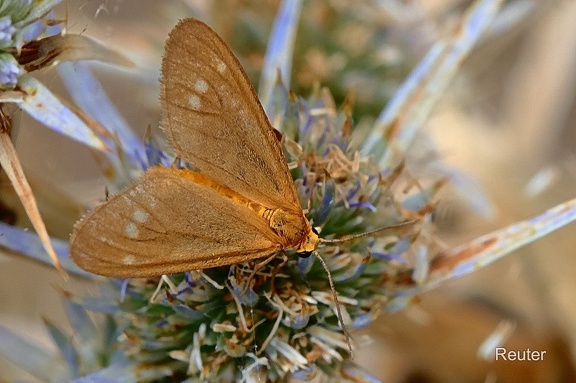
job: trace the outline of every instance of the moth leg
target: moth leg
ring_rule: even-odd
[[[253,282],[255,275],[269,263],[276,258],[277,254],[275,253],[274,253],[262,261],[253,265],[251,272],[246,281],[244,288],[241,293],[240,296],[242,296],[247,292],[249,288],[253,286]]]
[[[279,265],[272,270],[271,277],[270,286],[271,284],[271,293],[277,295],[278,295],[275,289],[275,278],[278,272],[285,266],[288,261],[288,256],[283,250],[280,254],[282,261]]]

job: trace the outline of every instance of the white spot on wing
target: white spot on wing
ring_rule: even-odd
[[[221,61],[219,61],[216,67],[218,72],[221,74],[227,69],[227,67],[225,63]]]
[[[130,222],[126,224],[125,229],[125,234],[130,238],[137,238],[139,233],[139,232],[138,228],[136,224],[132,222]]]
[[[109,238],[102,236],[101,236],[97,239],[102,242],[109,245],[114,246],[115,244],[115,242]]]
[[[138,209],[133,213],[132,218],[137,222],[142,223],[146,222],[149,218],[149,217],[148,213],[142,210]]]
[[[136,261],[134,255],[128,254],[124,256],[122,260],[122,263],[126,265],[133,265],[135,262]]]
[[[200,98],[195,94],[193,94],[189,96],[189,100],[188,101],[190,106],[195,110],[200,110],[202,105]]]
[[[195,91],[202,94],[206,92],[208,89],[208,85],[206,81],[202,79],[200,79],[195,82],[194,87]]]

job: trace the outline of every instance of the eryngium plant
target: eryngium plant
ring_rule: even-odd
[[[345,322],[354,337],[354,330],[373,321],[379,313],[404,307],[415,294],[486,265],[518,247],[573,220],[576,202],[572,201],[531,219],[443,253],[437,251],[429,222],[434,208],[434,195],[444,177],[422,180],[423,168],[406,170],[405,164],[424,154],[409,150],[414,137],[447,82],[496,13],[499,0],[478,0],[453,35],[435,45],[403,84],[365,137],[352,123],[350,101],[338,111],[328,91],[317,89],[309,99],[296,98],[276,77],[290,78],[291,51],[301,3],[292,1],[283,3],[264,66],[260,96],[272,124],[282,131],[284,152],[308,220],[321,231],[322,238],[337,238],[416,218],[420,223],[411,230],[387,232],[335,245],[325,244],[318,248],[332,273]],[[98,278],[103,294],[94,298],[74,293],[66,294],[68,312],[74,332],[71,337],[50,322],[46,325],[60,353],[48,352],[0,327],[0,354],[46,381],[103,382],[177,381],[190,382],[219,381],[278,382],[324,374],[333,381],[376,381],[352,362],[337,316],[326,273],[314,256],[304,259],[290,253],[279,253],[274,258],[226,267],[148,279],[116,280]],[[171,166],[174,156],[166,152],[159,136],[144,144],[135,137],[84,65],[77,63],[58,67],[74,99],[87,114],[97,118],[114,138],[114,150],[104,152],[112,167],[105,168],[112,189],[121,189],[150,166]],[[1,224],[0,245],[37,258],[42,253],[35,235]],[[65,241],[52,241],[64,267],[71,273],[87,275],[69,263]],[[105,313],[105,321],[93,323],[86,310]],[[62,121],[70,121],[69,115],[59,114]],[[72,137],[81,136],[78,129],[72,129]]]
[[[119,344],[132,359],[145,365],[171,365],[173,376],[191,377],[191,381],[283,381],[290,373],[311,374],[321,370],[333,377],[342,378],[343,364],[350,359],[350,354],[336,314],[336,309],[326,272],[316,257],[300,258],[293,252],[282,252],[272,258],[223,267],[158,278],[128,280],[122,287],[123,295],[116,318],[124,331]],[[427,204],[414,211],[403,206],[403,166],[383,172],[369,157],[363,157],[350,143],[353,132],[349,106],[337,111],[328,92],[319,92],[307,100],[285,97],[284,131],[283,144],[301,202],[311,223],[320,229],[323,238],[338,238],[379,228],[426,214]],[[398,260],[408,251],[415,238],[411,229],[396,233],[353,240],[335,245],[322,246],[319,250],[332,273],[346,323],[351,328],[361,327],[371,322],[387,302],[385,286],[387,275],[399,273]]]

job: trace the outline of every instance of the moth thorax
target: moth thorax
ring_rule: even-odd
[[[287,211],[280,209],[270,210],[268,209],[263,215],[269,222],[270,227],[282,238],[285,240],[284,248],[295,248],[298,250],[307,240],[308,233],[311,233],[311,227],[303,214]]]

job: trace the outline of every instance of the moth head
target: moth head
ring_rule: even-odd
[[[300,257],[305,258],[309,257],[317,248],[320,241],[318,234],[315,228],[309,226],[308,232],[301,243],[299,247],[296,251]]]

